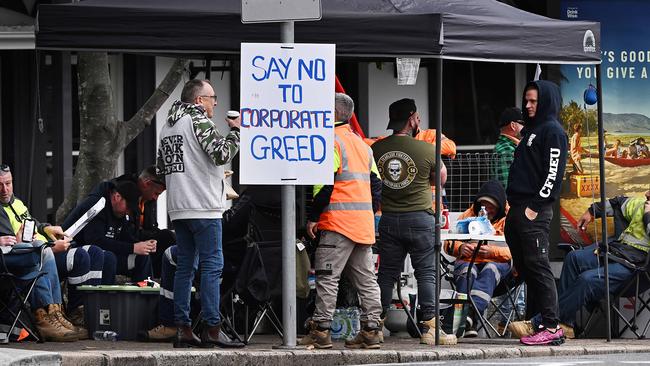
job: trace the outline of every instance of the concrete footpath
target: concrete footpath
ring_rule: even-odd
[[[0,365],[50,365],[81,366],[159,366],[186,365],[191,366],[216,365],[233,366],[256,365],[280,366],[299,365],[343,365],[434,361],[447,360],[512,358],[523,357],[591,355],[618,353],[650,353],[650,340],[615,340],[610,343],[600,339],[567,340],[564,345],[555,347],[526,347],[519,344],[517,340],[509,339],[482,339],[460,340],[458,345],[436,347],[416,344],[416,339],[388,337],[381,350],[346,350],[343,346],[343,342],[335,342],[333,350],[281,350],[273,348],[282,341],[276,336],[255,336],[250,345],[243,349],[231,350],[174,349],[170,344],[158,343],[86,341],[71,343],[36,343],[12,344],[0,347]]]

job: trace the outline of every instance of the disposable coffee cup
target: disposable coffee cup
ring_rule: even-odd
[[[240,115],[239,111],[232,110],[228,110],[226,115],[228,119],[235,119],[239,117]]]

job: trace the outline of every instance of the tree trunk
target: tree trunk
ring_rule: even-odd
[[[113,177],[118,157],[129,143],[150,124],[157,111],[180,82],[186,63],[185,59],[177,59],[168,72],[164,79],[151,96],[129,121],[117,121],[112,95],[108,65],[108,57],[106,53],[94,53],[84,52],[79,54],[78,69],[80,128],[80,150],[70,191],[56,213],[56,222],[61,224],[67,215],[89,192],[98,183]]]

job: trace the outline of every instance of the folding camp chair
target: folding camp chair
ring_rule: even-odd
[[[11,336],[14,335],[14,330],[18,324],[39,342],[42,340],[36,328],[32,329],[20,318],[23,313],[28,317],[31,324],[34,323],[31,312],[27,307],[27,302],[38,280],[46,274],[41,272],[43,259],[43,250],[52,244],[44,243],[38,247],[31,244],[21,243],[14,246],[8,251],[5,246],[0,253],[0,286],[2,286],[2,295],[1,299],[7,302],[0,301],[0,314],[8,315],[11,324],[6,332],[0,333],[0,344],[8,344]],[[29,271],[25,263],[31,263]]]
[[[246,306],[246,318],[245,341],[248,343],[263,319],[267,319],[280,337],[283,337],[283,326],[273,308],[273,300],[281,297],[281,283],[282,265],[281,261],[282,241],[267,241],[265,242],[255,242],[249,245],[235,285],[235,290]],[[248,329],[249,312],[252,307],[255,314],[252,330]]]
[[[516,311],[517,305],[517,300],[524,290],[523,281],[519,278],[515,278],[511,273],[499,282],[490,300],[490,304],[492,308],[487,307],[485,314],[477,314],[483,317],[484,322],[480,322],[476,330],[484,329],[483,324],[485,324],[485,332],[492,332],[499,337],[505,337],[507,333],[507,329],[509,324],[514,321],[524,320],[522,316]],[[501,316],[505,321],[504,328],[500,331],[494,327],[491,321],[496,316]],[[505,304],[509,304],[511,309],[509,313],[505,313],[502,308]],[[501,300],[497,298],[502,297]]]
[[[610,253],[608,258],[613,262],[621,264],[633,271],[633,275],[626,285],[610,297],[611,299],[610,308],[611,314],[615,315],[625,324],[622,329],[612,329],[612,334],[619,338],[628,328],[639,339],[644,339],[650,326],[650,318],[645,324],[642,331],[639,333],[638,317],[644,311],[650,311],[650,295],[643,296],[643,292],[650,289],[650,255],[646,255],[645,261],[641,264],[635,264],[620,256]],[[591,329],[596,319],[596,315],[605,311],[606,304],[600,302],[590,314],[579,337],[584,337]],[[619,308],[620,298],[627,298],[634,297],[634,308],[631,316],[627,317],[623,313]],[[618,322],[612,322],[613,325]]]

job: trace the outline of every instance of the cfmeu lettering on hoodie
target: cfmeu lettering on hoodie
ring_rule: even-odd
[[[527,115],[525,107],[526,102],[524,97],[523,106],[525,127],[522,131],[522,139],[515,151],[514,160],[511,166],[507,191],[508,201],[511,205],[525,205],[537,213],[543,207],[551,204],[558,198],[566,164],[568,145],[568,138],[558,119],[560,108],[562,103],[559,88],[556,84],[542,80],[528,83],[538,89],[538,102],[536,115],[532,118]]]

